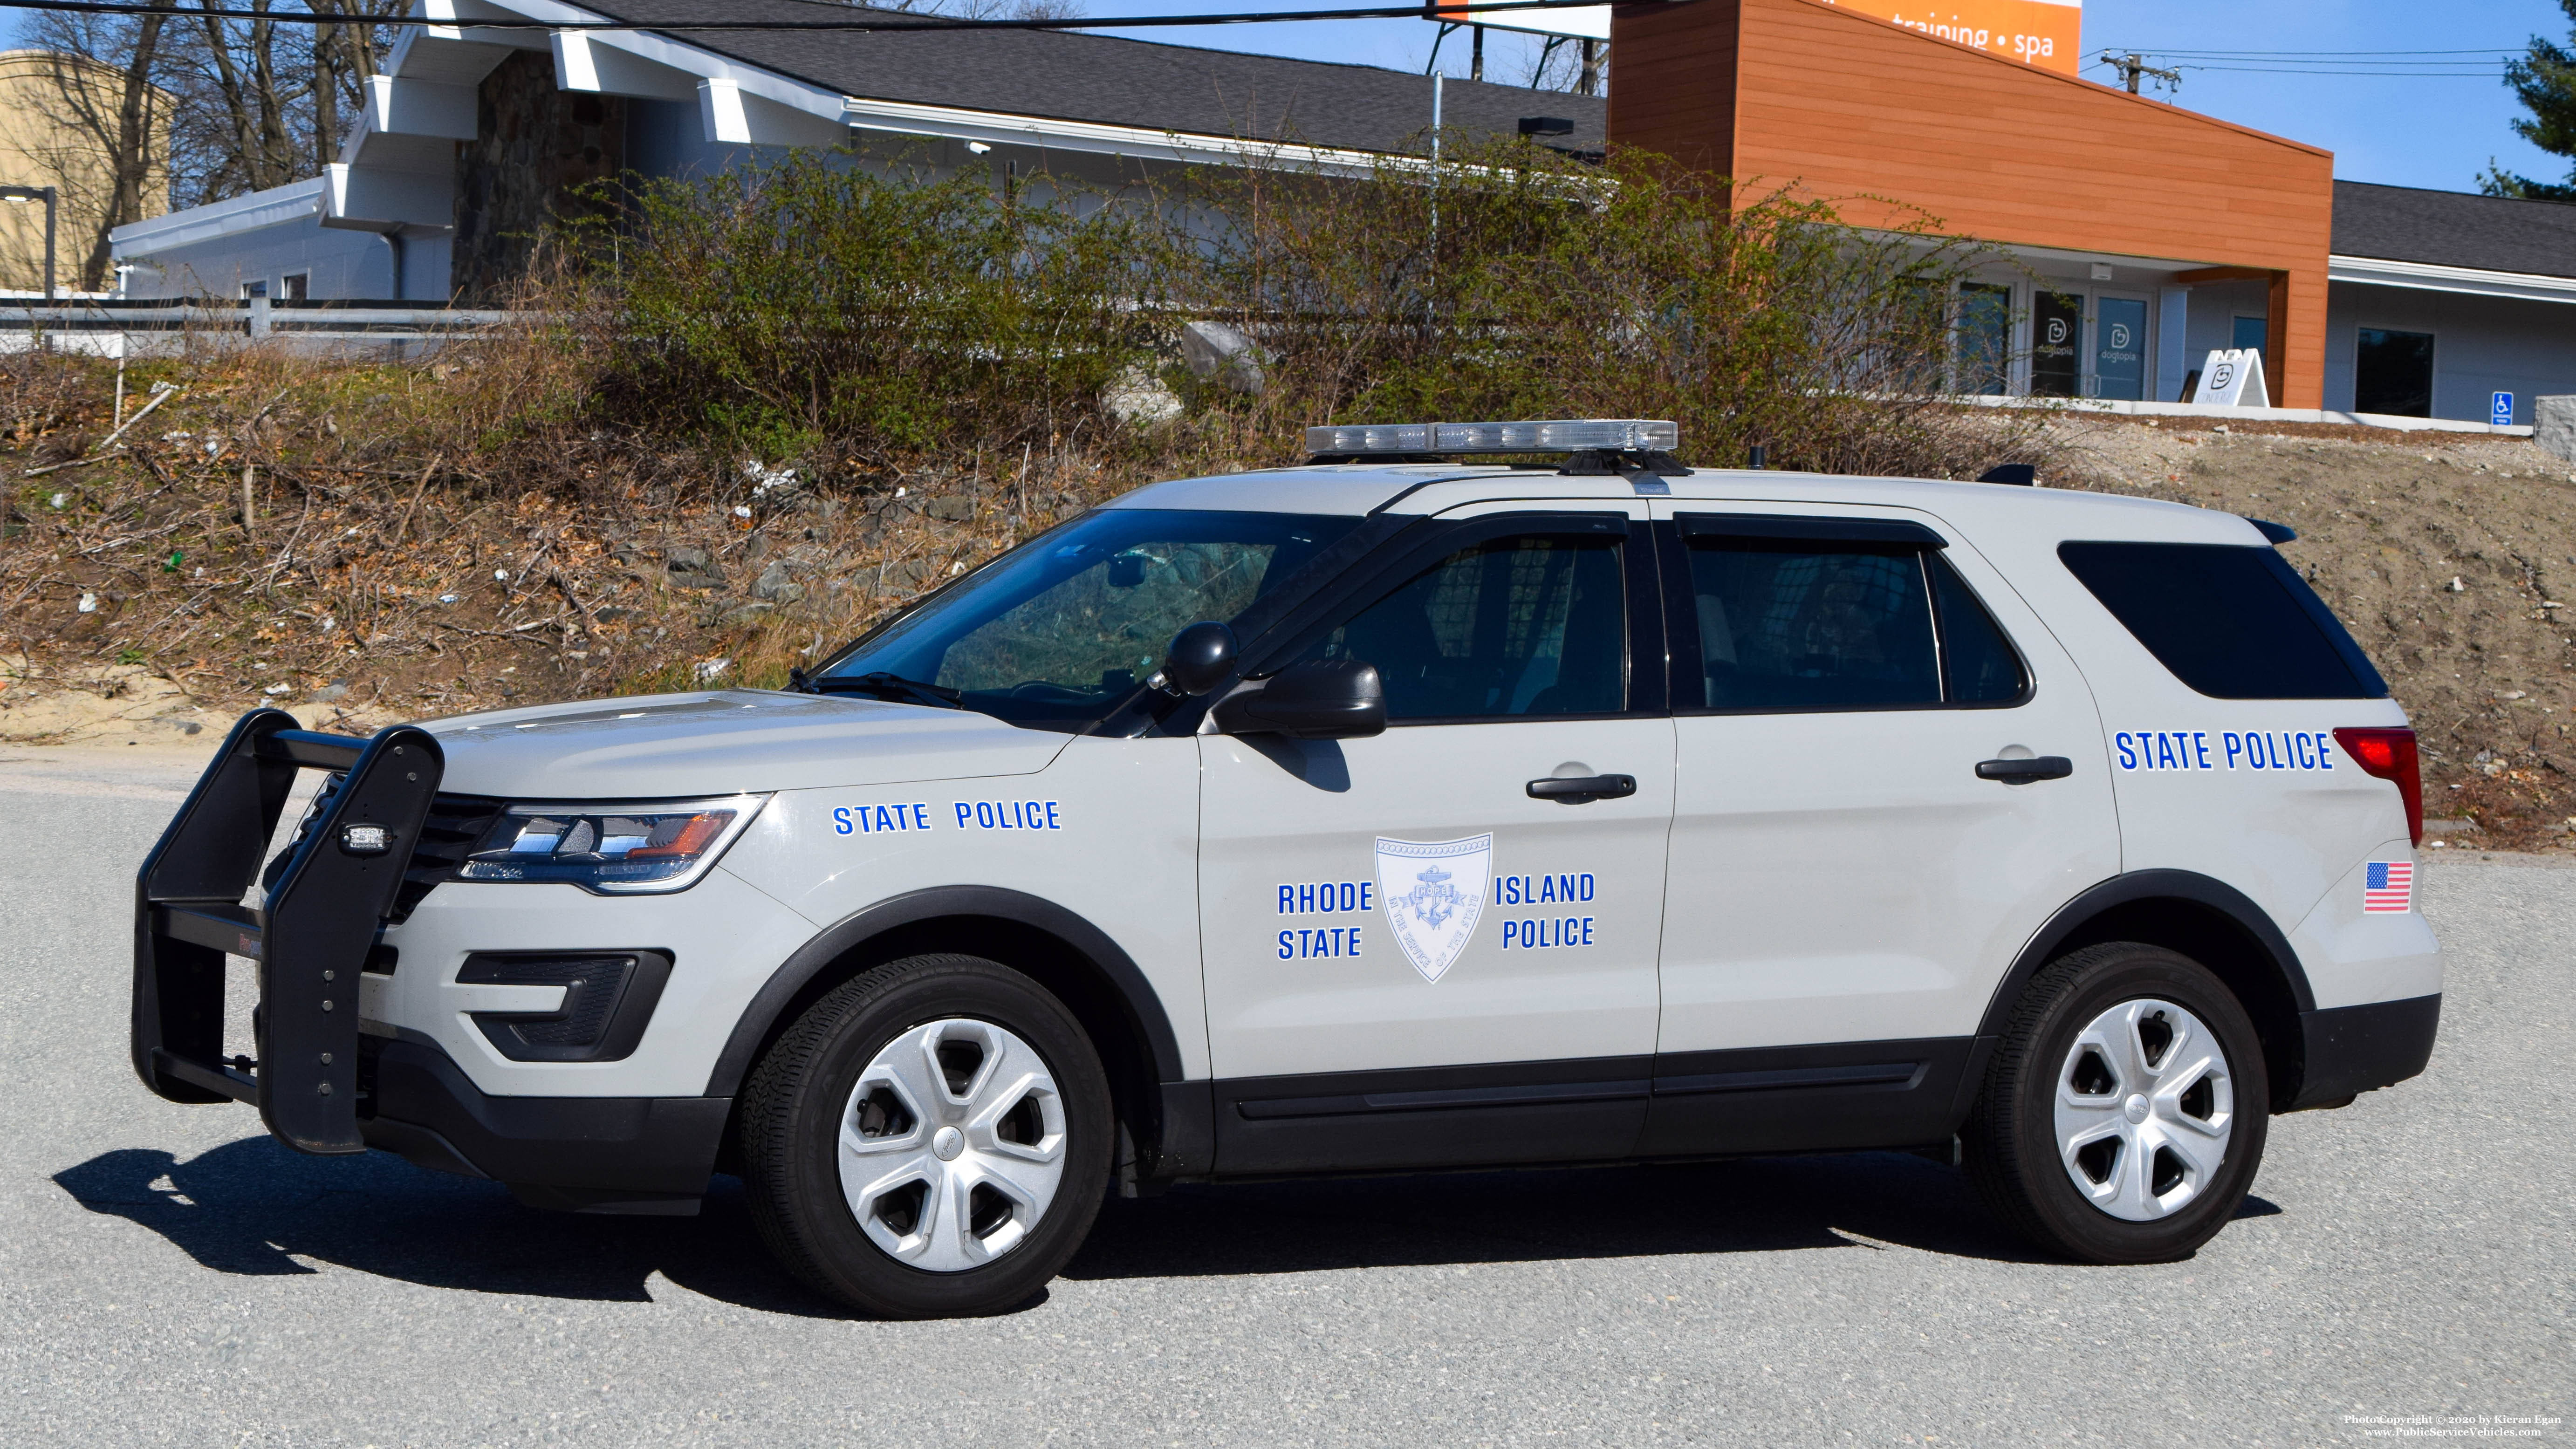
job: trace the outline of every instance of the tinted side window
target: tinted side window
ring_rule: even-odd
[[[1838,548],[1831,544],[1757,538],[1693,537],[1688,556],[1708,708],[1790,710],[1938,704],[1942,694],[1922,554],[1915,550]]]
[[[1936,556],[1930,561],[1938,611],[1946,701],[1963,705],[2008,703],[2022,697],[2028,683],[2017,653],[1991,615],[1947,561]]]
[[[2240,699],[2325,699],[2386,697],[2389,689],[2332,613],[2272,548],[2259,546],[2069,541],[2058,548],[2061,559],[2118,620],[2179,680],[2202,695]]]
[[[1450,554],[1326,635],[1307,657],[1354,658],[1375,665],[1383,679],[1390,720],[1616,713],[1625,708],[1627,657],[1620,543],[1605,537],[1523,535],[1497,539]]]

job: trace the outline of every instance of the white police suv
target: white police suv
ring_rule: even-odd
[[[2437,1028],[2441,966],[2410,879],[2420,816],[2414,735],[2370,662],[2274,547],[2287,529],[2162,502],[2009,486],[1683,468],[1668,423],[1586,421],[1312,429],[1310,465],[1154,484],[1055,528],[895,616],[784,692],[733,690],[519,709],[339,738],[266,710],[244,717],[140,872],[133,1063],[166,1099],[255,1101],[274,1135],[308,1153],[390,1149],[424,1166],[503,1181],[527,1204],[604,1213],[693,1213],[715,1172],[739,1174],[761,1235],[806,1282],[858,1309],[895,1316],[982,1313],[1023,1301],[1077,1250],[1104,1196],[1186,1181],[1956,1145],[1986,1202],[2021,1235],[2076,1260],[2124,1263],[2186,1256],[2227,1222],[2256,1172],[2272,1115],[2342,1103],[2422,1070]],[[258,963],[255,1050],[228,1056],[222,1028],[226,956]],[[260,864],[298,768],[332,772],[289,850]]]

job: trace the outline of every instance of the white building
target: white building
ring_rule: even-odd
[[[707,174],[760,149],[842,144],[863,136],[927,138],[933,167],[983,164],[1102,180],[1156,166],[1227,160],[1353,170],[1404,146],[1433,122],[1433,79],[1386,70],[1058,32],[923,30],[918,17],[881,12],[872,31],[498,30],[487,22],[672,24],[708,19],[844,23],[870,12],[811,0],[730,0],[719,9],[680,0],[627,0],[578,8],[550,0],[423,0],[419,12],[446,23],[409,30],[368,90],[360,128],[321,178],[120,228],[113,241],[119,261],[133,264],[131,296],[238,296],[257,286],[274,299],[479,299],[505,284],[552,207],[571,205],[575,186],[630,169],[647,177]],[[1443,123],[1470,132],[1516,134],[1521,119],[1541,112],[1573,124],[1549,143],[1580,150],[1601,146],[1607,107],[1602,99],[1457,80],[1445,85]]]

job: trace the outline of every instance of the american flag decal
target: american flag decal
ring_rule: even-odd
[[[2372,861],[2366,865],[2364,904],[2364,912],[2407,912],[2411,902],[2412,864],[2407,862],[2386,862]]]

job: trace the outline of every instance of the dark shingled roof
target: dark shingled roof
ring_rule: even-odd
[[[1371,151],[1395,151],[1431,124],[1432,82],[1428,77],[1367,66],[1270,57],[1077,33],[1034,31],[902,31],[909,16],[888,13],[887,28],[866,32],[747,32],[671,30],[670,37],[799,80],[856,97],[1178,132]],[[1550,138],[1551,144],[1590,151],[1604,145],[1607,102],[1601,98],[1452,79],[1443,96],[1444,122],[1454,129],[1511,136],[1523,116],[1552,115],[1574,121],[1572,135]],[[697,20],[803,20],[852,17],[852,7],[809,0],[607,0],[584,8],[645,27]]]
[[[2332,251],[2341,255],[2560,277],[2576,277],[2576,206],[2338,180],[2335,184]]]

